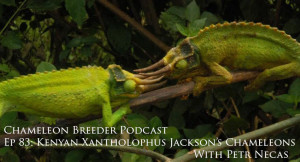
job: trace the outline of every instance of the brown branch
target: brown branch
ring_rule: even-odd
[[[161,101],[189,94],[193,91],[194,83],[193,81],[185,83],[167,87],[146,93],[141,95],[137,98],[134,99],[130,101],[130,104],[132,108],[136,108],[143,105]],[[66,120],[59,120],[55,126],[58,127],[65,127],[79,124],[88,121],[96,119],[101,118],[101,114],[97,116],[91,116],[84,118],[80,119]],[[233,83],[244,81],[254,78],[258,73],[259,72],[236,72],[238,73],[233,73]],[[13,139],[26,138],[31,138],[39,136],[40,135],[32,134],[6,134],[0,136],[0,147],[4,146],[4,139],[7,138]],[[43,124],[39,124],[35,126],[32,127],[48,127],[47,125]],[[214,87],[210,87],[209,89],[213,88]]]
[[[110,10],[117,15],[122,19],[129,23],[131,25],[139,31],[150,40],[160,48],[164,51],[166,52],[171,48],[168,46],[163,42],[157,38],[152,33],[147,30],[140,24],[133,19],[124,12],[122,11],[118,8],[109,2],[110,1],[104,0],[97,0],[98,2]]]
[[[155,9],[154,4],[152,0],[140,0],[140,3],[145,14],[146,19],[147,23],[153,27],[156,34],[161,34],[161,33],[158,21],[157,15]]]
[[[282,0],[278,0],[276,6],[275,19],[274,26],[278,26],[279,21],[280,17],[280,12]]]
[[[160,161],[170,161],[171,159],[165,156],[164,155],[151,150],[142,149],[134,147],[126,146],[116,146],[98,145],[91,145],[79,144],[75,146],[38,146],[38,144],[33,142],[30,143],[32,143],[34,147],[46,149],[85,149],[90,149],[94,150],[95,149],[108,150],[112,150],[126,152],[134,153],[140,155],[144,155],[150,157],[151,157]]]
[[[203,151],[218,151],[223,150],[230,147],[234,147],[235,146],[234,142],[239,140],[244,141],[248,141],[252,139],[255,139],[274,134],[275,133],[300,124],[300,116],[296,116],[280,122],[279,122],[263,128],[235,137],[231,140],[227,141],[223,141],[220,145],[213,145],[209,146],[199,149],[195,149],[189,152],[184,155],[174,159],[170,162],[183,162],[190,161],[194,159],[196,159],[194,152]]]

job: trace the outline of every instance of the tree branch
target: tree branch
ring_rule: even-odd
[[[182,162],[189,161],[195,159],[196,159],[194,152],[203,151],[218,151],[223,150],[227,148],[235,146],[234,145],[234,141],[238,140],[247,141],[252,140],[250,139],[255,139],[275,133],[299,124],[300,122],[300,114],[299,116],[293,117],[289,119],[282,121],[266,127],[247,133],[236,137],[226,143],[226,141],[223,141],[220,145],[214,146],[208,146],[200,149],[196,149],[191,151],[184,155],[172,160],[171,162]]]
[[[1,30],[0,33],[0,37],[2,34],[11,22],[23,7],[24,5],[27,1],[28,0],[24,0],[13,14],[9,19]]]
[[[98,2],[110,10],[117,15],[122,19],[129,23],[131,25],[139,31],[150,40],[160,48],[164,51],[166,52],[171,48],[165,44],[165,43],[160,40],[150,32],[147,30],[140,24],[130,17],[124,12],[119,9],[108,1],[106,0],[97,0]]]
[[[143,105],[161,101],[189,94],[193,91],[194,83],[195,82],[186,82],[188,83],[180,84],[176,85],[167,87],[153,91],[140,95],[139,97],[134,99],[130,101],[130,104],[132,108],[136,108]],[[71,126],[88,121],[96,119],[101,118],[101,114],[97,116],[89,116],[85,118],[79,119],[65,120],[61,120],[57,121],[56,127],[64,127]],[[258,73],[259,72],[239,72],[235,73],[231,73],[233,74],[233,83],[244,81],[254,78]],[[7,138],[13,139],[26,138],[31,138],[39,136],[35,134],[6,134],[0,136],[0,147],[4,146],[4,139]],[[34,127],[49,127],[45,124],[37,124],[39,125],[33,126]],[[209,89],[214,87],[209,87],[211,88],[206,88]]]
[[[125,146],[112,146],[98,145],[94,145],[88,146],[83,144],[79,144],[76,146],[38,146],[35,142],[31,142],[33,145],[35,147],[47,149],[51,148],[52,149],[98,149],[113,150],[117,151],[128,152],[151,157],[161,161],[170,161],[171,159],[159,153],[155,152],[151,150],[142,149],[133,147]]]

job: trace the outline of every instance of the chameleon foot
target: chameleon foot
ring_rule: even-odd
[[[193,94],[194,96],[198,96],[203,92],[205,87],[207,84],[208,83],[206,78],[204,77],[195,77],[194,79],[195,85],[193,90]]]

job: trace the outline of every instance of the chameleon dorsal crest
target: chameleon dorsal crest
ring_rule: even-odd
[[[141,79],[139,76],[122,69],[120,65],[110,65],[106,70],[101,67],[93,66],[64,69],[50,72],[45,72],[27,75],[4,81],[0,83],[0,118],[6,111],[18,111],[33,114],[44,117],[63,118],[81,118],[90,115],[96,115],[100,114],[102,109],[103,122],[104,126],[112,126],[118,122],[124,115],[131,112],[128,102],[133,98],[138,97],[142,90],[151,88],[151,85],[146,84],[158,84],[153,88],[157,88],[163,84],[156,83],[163,78],[153,79]],[[112,107],[120,107],[116,112],[112,112]]]
[[[278,28],[260,23],[246,22],[226,22],[222,24],[211,25],[200,30],[197,36],[189,37],[184,40],[177,46],[171,49],[161,61],[149,67],[134,70],[142,75],[150,77],[163,75],[173,79],[183,80],[191,77],[196,83],[193,94],[197,95],[202,92],[205,86],[227,84],[231,83],[232,76],[231,71],[257,71],[262,72],[244,89],[248,90],[254,90],[259,88],[265,84],[265,82],[289,78],[293,76],[300,76],[300,44],[294,39],[283,31],[278,30]],[[193,54],[185,55],[190,51],[189,44]],[[152,72],[151,71],[162,66],[159,70]],[[188,63],[185,65],[182,60],[184,60]]]

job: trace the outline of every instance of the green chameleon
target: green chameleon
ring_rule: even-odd
[[[226,23],[222,24],[212,25],[201,30],[197,36],[187,38],[176,47],[171,49],[162,60],[146,68],[134,70],[145,76],[156,76],[165,75],[171,78],[181,80],[191,78],[195,81],[194,95],[200,94],[204,89],[204,87],[231,83],[232,79],[231,71],[260,71],[259,75],[245,87],[245,90],[255,90],[261,87],[268,81],[272,81],[289,78],[295,76],[300,76],[300,44],[284,32],[268,25],[264,25],[260,23],[246,22],[238,22]],[[164,67],[154,72],[150,71],[163,66]]]
[[[102,107],[103,123],[106,126],[112,126],[122,118],[126,114],[131,112],[129,106],[128,101],[133,98],[137,97],[141,92],[156,88],[162,85],[162,83],[155,83],[163,78],[147,79],[140,79],[138,76],[124,70],[118,65],[110,65],[106,70],[101,67],[93,66],[78,68],[72,68],[65,70],[46,72],[23,76],[8,80],[0,83],[0,118],[6,111],[17,111],[24,112],[46,117],[61,118],[81,118],[91,114],[95,115],[100,114]],[[112,107],[117,107],[121,106],[116,112],[112,113]]]

